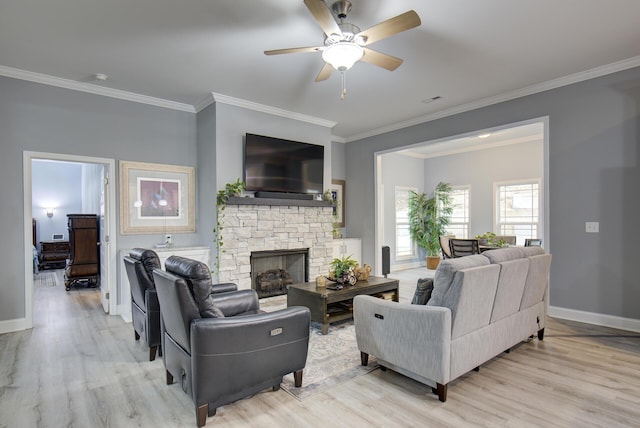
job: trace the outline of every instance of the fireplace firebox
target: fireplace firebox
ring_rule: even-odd
[[[308,248],[303,249],[256,251],[251,253],[251,279],[252,287],[257,293],[259,298],[269,297],[286,294],[288,290],[287,286],[295,283],[308,282]]]

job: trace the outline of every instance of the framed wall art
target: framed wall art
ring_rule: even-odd
[[[119,161],[120,183],[120,234],[186,233],[195,232],[195,168],[170,165],[124,161]]]
[[[333,206],[335,221],[339,227],[345,227],[345,211],[344,206],[345,184],[345,180],[333,179],[330,189],[332,198],[334,202],[334,206]]]

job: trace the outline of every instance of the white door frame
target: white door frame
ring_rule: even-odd
[[[31,246],[26,244],[32,242],[32,160],[41,159],[85,163],[102,164],[107,170],[111,181],[116,175],[115,159],[82,156],[65,154],[27,151],[23,151],[23,158],[24,236],[25,261],[24,265],[25,287],[25,329],[33,328],[33,255]],[[108,218],[108,234],[111,242],[108,248],[109,267],[107,288],[111,291],[109,309],[109,314],[115,314],[117,310],[116,300],[117,296],[115,292],[117,288],[116,261],[116,220],[116,208],[115,191],[109,191],[106,201],[107,207],[105,214]],[[109,187],[113,187],[111,182]]]
[[[379,191],[383,186],[382,180],[381,155],[392,153],[405,149],[426,144],[446,141],[478,134],[478,131],[474,131],[430,141],[427,141],[406,146],[380,151],[374,153],[375,207],[375,212],[374,217],[376,226],[374,232],[374,244],[376,249],[376,275],[381,275],[381,247],[384,238],[383,213],[384,213],[382,201],[384,196]],[[535,123],[543,123],[543,176],[542,183],[543,193],[542,197],[543,209],[543,217],[542,221],[544,246],[547,251],[551,252],[550,228],[549,221],[549,116],[544,116],[523,121],[503,125],[488,129],[483,129],[482,132],[490,132]]]

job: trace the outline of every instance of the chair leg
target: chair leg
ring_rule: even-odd
[[[445,402],[447,398],[447,384],[443,385],[439,383],[436,383],[437,387],[435,388],[431,388],[433,393],[438,395],[438,397],[441,402]]]
[[[217,408],[209,408],[208,413],[208,417],[211,417],[215,416],[216,412],[217,412]]]
[[[197,426],[199,428],[205,425],[208,412],[208,404],[204,404],[196,408],[196,412]]]
[[[158,345],[158,354],[161,358],[162,356],[162,346],[160,345]]]
[[[477,372],[479,372],[480,368],[480,366],[478,366],[473,369],[473,370]]]
[[[369,355],[367,353],[361,352],[361,365],[366,366],[368,365],[368,357]]]
[[[166,371],[166,384],[169,385],[173,384],[174,383],[174,379],[172,374],[167,370]]]
[[[299,370],[294,372],[294,383],[295,387],[301,387],[302,385],[303,374],[303,370]]]
[[[278,385],[273,385],[272,387],[272,391],[275,392],[279,390],[281,386],[280,384],[276,384]]]
[[[537,333],[538,339],[542,341],[544,337],[544,331],[545,329],[543,328],[539,330],[538,331]]]
[[[136,330],[134,330],[134,336],[136,341],[138,341],[140,338],[140,336]]]
[[[158,348],[158,346],[151,346],[149,350],[149,361],[154,361],[156,357],[156,352]]]

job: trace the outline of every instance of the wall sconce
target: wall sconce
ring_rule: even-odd
[[[54,208],[45,208],[47,217],[51,218],[52,217],[54,212]]]

